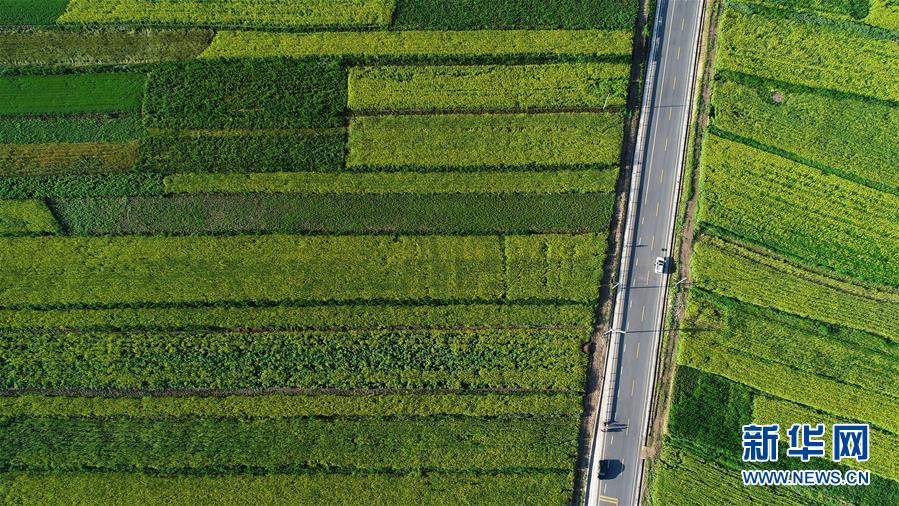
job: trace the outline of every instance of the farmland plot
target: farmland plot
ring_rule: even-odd
[[[540,65],[422,66],[384,66],[353,68],[349,74],[349,108],[358,111],[442,110],[501,110],[514,111],[532,108],[599,108],[624,105],[629,75],[629,65],[606,63],[565,63]]]
[[[101,24],[223,26],[268,27],[375,26],[389,24],[394,4],[393,0],[226,0],[214,4],[197,0],[70,0],[65,12],[60,16],[58,22],[66,24]]]
[[[347,166],[351,168],[370,166],[392,168],[416,167],[551,166],[614,165],[618,163],[623,135],[623,117],[618,113],[553,113],[536,115],[518,114],[377,116],[353,118],[349,131]],[[428,143],[419,142],[424,138],[430,139]]]

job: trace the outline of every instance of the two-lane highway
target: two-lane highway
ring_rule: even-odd
[[[670,257],[686,139],[692,105],[692,93],[703,7],[702,0],[659,0],[651,45],[635,154],[623,243],[619,291],[617,295],[602,400],[590,463],[590,475],[587,481],[587,505],[638,505],[643,473],[643,449],[646,439],[669,275],[654,272],[657,257]],[[601,466],[605,474],[599,478]]]

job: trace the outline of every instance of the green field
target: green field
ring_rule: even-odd
[[[114,28],[71,31],[57,30],[0,31],[0,65],[15,67],[38,65],[52,65],[70,67],[109,64],[136,64],[186,60],[194,58],[210,44],[213,35],[213,31],[196,29],[184,30],[159,30],[151,29],[139,30]],[[26,0],[33,4],[38,3]]]
[[[0,0],[0,373],[0,502],[40,506],[80,504],[569,504],[579,496],[584,393],[599,314],[596,309],[609,265],[613,214],[623,203],[625,122],[635,117],[633,49],[640,3],[634,0],[85,0],[45,1]]]
[[[896,468],[899,359],[899,269],[894,252],[899,248],[896,158],[899,98],[892,62],[899,54],[896,30],[899,14],[888,1],[846,0],[728,0],[719,25],[709,118],[698,168],[697,210],[690,261],[690,281],[679,331],[676,375],[662,451],[652,470],[652,504],[737,504],[879,505],[899,502],[899,473]],[[742,469],[871,471],[871,484],[863,487],[745,487],[739,478]],[[741,425],[779,423],[781,430],[780,458],[774,464],[749,464],[741,461]],[[871,428],[871,460],[831,462],[829,450],[832,423],[868,423]],[[785,455],[788,428],[795,423],[825,423],[828,457],[805,462]]]
[[[536,108],[601,108],[624,105],[627,91],[629,68],[626,64],[592,63],[564,63],[560,64],[528,65],[430,66],[384,66],[355,68],[350,71],[348,107],[355,111],[449,110],[474,110],[513,111]]]
[[[283,57],[306,58],[315,56],[397,60],[434,57],[442,58],[505,57],[534,57],[549,56],[560,58],[612,56],[630,55],[633,35],[630,30],[611,31],[591,30],[481,30],[477,31],[398,31],[283,33],[236,31],[222,31],[217,33],[211,45],[199,55],[200,58]]]
[[[623,119],[619,113],[552,113],[535,115],[517,114],[468,115],[456,114],[448,115],[368,116],[355,118],[349,128],[347,166],[351,168],[368,166],[381,167],[398,167],[557,166],[616,165],[620,157],[620,146],[623,134]],[[423,138],[429,138],[428,144],[419,142]]]
[[[146,25],[144,24],[204,26],[293,27],[338,26],[345,27],[387,25],[390,21],[394,0],[270,0],[263,2],[251,0],[224,0],[215,5],[199,0],[155,0],[70,0],[67,8],[58,21],[64,23]]]
[[[99,73],[52,76],[26,76],[0,77],[0,115],[50,114],[55,113],[130,112],[136,112],[140,108],[145,76],[137,73]]]

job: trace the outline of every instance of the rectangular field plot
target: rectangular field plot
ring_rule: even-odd
[[[7,468],[14,460],[17,468],[36,471],[93,469],[114,471],[126,467],[137,470],[216,472],[225,469],[241,470],[246,468],[270,471],[325,467],[388,470],[442,469],[448,470],[537,468],[570,471],[570,459],[577,447],[577,426],[579,421],[576,417],[541,419],[460,419],[448,418],[389,420],[377,418],[351,419],[196,419],[130,420],[126,418],[98,419],[31,418],[7,422],[0,438],[0,462]]]
[[[894,62],[899,60],[899,40],[887,37],[879,38],[859,33],[863,30],[847,30],[822,23],[804,22],[795,16],[754,13],[756,8],[748,4],[729,4],[721,25],[718,59],[718,67],[802,85],[861,95],[894,102],[899,101],[899,82],[895,78]]]
[[[899,227],[899,196],[879,191],[751,147],[710,135],[706,142],[701,173],[703,188],[699,201],[699,221],[711,225],[809,264],[828,268],[864,281],[894,286],[899,285]]]
[[[138,158],[138,140],[127,143],[85,142],[79,143],[31,144],[0,144],[0,177],[17,176],[39,176],[73,174],[84,174],[110,172],[123,172],[133,167]]]
[[[507,501],[514,504],[526,504],[536,496],[552,504],[564,504],[570,499],[572,478],[571,472],[546,472],[522,474],[518,471],[506,473],[493,471],[488,475],[476,473],[342,474],[322,472],[256,474],[236,474],[201,476],[193,475],[164,476],[139,473],[99,472],[0,473],[0,494],[14,502],[32,500],[40,504],[50,504],[61,496],[74,503],[113,503],[117,501],[148,506],[165,506],[196,503],[199,497],[214,503],[247,504],[263,504],[282,501],[288,504],[315,504],[323,501],[341,504],[355,503],[372,504],[446,504],[447,497],[464,504],[495,504]]]
[[[32,117],[0,118],[0,144],[90,143],[95,142],[122,143],[142,137],[144,130],[141,117],[137,115],[113,116],[98,115],[87,117],[62,117],[58,116],[40,117]]]
[[[261,61],[204,61],[160,66],[150,73],[144,109],[147,126],[155,128],[182,129],[254,129],[339,128],[343,126],[342,114],[346,103],[346,75],[336,61],[318,61],[306,63],[287,60]]]
[[[126,172],[109,174],[79,174],[36,176],[0,177],[0,197],[7,199],[53,198],[71,198],[95,196],[108,196],[158,195],[164,193],[162,175]]]
[[[517,255],[517,248],[529,247],[528,243],[551,241],[560,251],[550,263],[538,255],[503,273],[501,238],[493,236],[342,236],[126,237],[30,238],[0,239],[0,279],[4,288],[0,293],[0,306],[83,304],[87,305],[232,301],[331,301],[369,299],[401,300],[422,299],[501,299],[505,291],[505,276],[526,276],[516,269],[539,269],[545,279],[558,279],[540,294],[545,299],[594,300],[602,264],[600,249],[593,247],[588,253],[582,244],[605,240],[591,234],[566,236],[530,236],[519,241],[524,244],[506,245],[506,255]]]
[[[48,416],[57,417],[111,417],[115,416],[137,418],[188,417],[283,418],[318,416],[428,416],[441,415],[464,416],[579,416],[583,409],[581,396],[577,393],[538,393],[516,394],[484,393],[429,393],[399,394],[389,393],[347,396],[338,394],[279,394],[196,396],[79,397],[71,396],[34,395],[6,396],[0,397],[0,416],[9,417]]]
[[[337,171],[342,167],[344,158],[345,128],[335,129],[308,130],[220,130],[154,131],[141,142],[138,167],[146,171],[162,173],[172,173],[185,171],[226,172],[248,172],[298,170]]]
[[[347,166],[351,168],[369,167],[413,167],[542,166],[615,165],[619,162],[623,131],[622,113],[552,113],[536,115],[519,114],[376,116],[354,118],[349,127]]]
[[[191,194],[157,197],[98,198],[55,200],[54,206],[68,232],[83,235],[133,234],[180,235],[219,233],[495,233],[527,233],[531,232],[574,233],[606,231],[612,214],[615,194],[444,194],[440,195],[391,193],[378,195],[354,194],[227,194],[223,195]]]
[[[895,341],[899,339],[899,330],[894,323],[899,320],[899,293],[847,283],[802,269],[772,256],[765,255],[714,237],[704,236],[694,244],[694,255],[691,266],[695,284],[703,288],[756,305],[777,309],[804,317],[879,334]]]
[[[145,75],[137,73],[99,73],[87,74],[37,76],[16,76],[0,77],[0,114],[7,115],[65,113],[122,112],[139,112],[145,81]]]
[[[349,109],[359,111],[441,110],[503,110],[514,111],[535,108],[545,109],[560,108],[599,108],[625,105],[630,68],[628,64],[594,63],[565,63],[540,65],[422,66],[382,66],[351,68],[349,75]]]
[[[298,58],[333,56],[338,57],[401,59],[405,58],[554,56],[565,57],[631,56],[632,30],[607,31],[599,30],[483,30],[479,31],[383,31],[349,32],[281,33],[234,31],[221,31],[217,33],[211,45],[201,54],[200,58],[275,57],[279,56]]]
[[[9,388],[160,389],[198,388],[202,389],[317,388],[333,389],[506,388],[579,391],[584,380],[586,359],[580,348],[589,337],[589,330],[498,329],[494,330],[376,330],[261,332],[9,332],[3,337],[9,346],[0,351],[3,386]]]
[[[4,0],[0,5],[0,25],[50,25],[54,23],[59,16],[64,11],[69,0]]]
[[[37,234],[45,234],[58,232],[59,227],[55,218],[43,201],[35,200],[0,200],[0,235]]]
[[[165,176],[165,191],[172,193],[298,193],[324,194],[331,193],[376,194],[399,193],[423,194],[466,193],[501,194],[506,193],[537,193],[546,194],[569,193],[611,193],[615,191],[619,170],[613,169],[597,170],[495,171],[460,172],[372,172],[368,173],[288,172],[260,173],[181,173]]]
[[[739,75],[731,75],[732,79],[722,79],[720,73],[714,90],[715,127],[809,161],[847,179],[899,195],[899,172],[896,168],[896,155],[899,151],[899,108],[879,102],[833,96],[807,88],[795,87]]]
[[[180,25],[205,26],[288,27],[380,26],[388,24],[391,18],[394,2],[390,0],[218,0],[214,2],[199,0],[71,0],[65,12],[59,19],[59,23],[72,24]]]
[[[66,30],[0,31],[0,65],[9,66],[55,65],[76,66],[111,64],[130,64],[175,61],[192,59],[210,44],[213,34],[211,30],[188,29],[178,30],[129,30],[108,29],[84,31]],[[24,0],[35,4],[35,0]]]
[[[468,303],[462,304],[431,301],[424,305],[409,305],[385,303],[301,305],[275,305],[256,307],[237,304],[233,306],[189,307],[76,308],[0,310],[0,329],[153,330],[240,330],[255,329],[296,330],[385,329],[414,327],[460,329],[478,327],[510,328],[539,327],[589,331],[594,321],[594,310],[589,303],[561,303],[547,304],[515,303]]]
[[[530,1],[486,0],[397,0],[395,24],[399,29],[435,29],[468,30],[482,28],[559,28],[576,29],[591,28],[614,29],[632,29],[639,5],[635,0],[552,0]]]

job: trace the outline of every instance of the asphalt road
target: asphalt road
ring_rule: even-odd
[[[648,69],[647,85],[643,99],[642,120],[639,126],[622,259],[619,290],[612,328],[625,332],[610,335],[610,358],[606,372],[599,421],[614,420],[614,425],[598,431],[591,456],[591,469],[587,484],[587,505],[638,505],[642,476],[642,452],[645,440],[669,276],[654,273],[656,257],[669,257],[691,106],[692,87],[703,5],[700,0],[659,0]],[[609,461],[609,475],[604,479],[597,479],[602,460]]]

